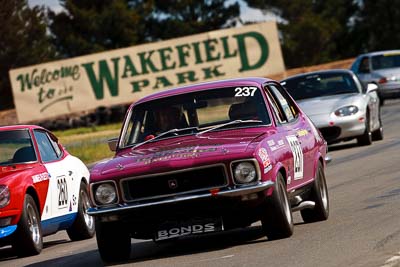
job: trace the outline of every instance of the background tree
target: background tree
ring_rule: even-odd
[[[281,43],[286,66],[290,68],[317,64],[348,57],[354,49],[351,40],[353,38],[350,34],[349,25],[353,17],[359,6],[354,1],[340,0],[306,0],[302,1],[280,0],[245,0],[249,6],[271,11],[283,19],[278,25],[281,36]]]
[[[162,40],[194,34],[215,30],[232,26],[233,21],[240,16],[240,8],[237,2],[228,5],[225,0],[204,0],[200,1],[196,0],[155,0],[154,12],[151,19],[152,23],[150,31],[153,40]]]
[[[14,105],[12,95],[11,86],[8,73],[10,69],[41,63],[54,57],[54,51],[46,34],[46,19],[44,9],[39,7],[29,8],[26,0],[0,0],[0,21],[1,25],[0,30],[0,93],[0,110],[12,108]]]
[[[123,0],[59,0],[64,9],[61,13],[56,13],[49,10],[50,25],[50,29],[53,36],[53,41],[60,57],[71,57],[130,46],[136,44],[145,42],[148,38],[147,21],[153,10],[153,5],[152,1],[140,0],[129,1]]]
[[[357,46],[357,52],[366,52],[393,49],[400,49],[400,25],[399,21],[400,15],[400,0],[382,0],[378,1],[368,0],[364,0],[360,2],[360,8],[356,14],[354,21],[354,26],[352,29],[352,34],[354,37],[354,41]]]
[[[239,16],[239,5],[235,3],[225,7],[225,0],[205,0],[201,1],[189,0],[174,1],[170,0],[59,0],[64,9],[61,13],[49,11],[50,29],[53,35],[53,40],[60,57],[71,57],[134,45],[152,41],[161,40],[198,33],[223,28],[231,19]]]

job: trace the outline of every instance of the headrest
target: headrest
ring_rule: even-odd
[[[249,102],[242,102],[244,103],[240,103],[232,104],[229,110],[229,118],[232,120],[240,120],[238,119],[244,120],[255,119],[259,119],[257,109],[255,105]]]
[[[25,147],[19,148],[14,154],[13,159],[13,163],[22,163],[27,162],[36,161],[36,157],[33,148],[29,146],[27,146]]]

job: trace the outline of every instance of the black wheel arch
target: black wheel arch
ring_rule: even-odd
[[[31,186],[30,185],[27,189],[25,194],[28,194],[34,199],[35,203],[39,210],[37,211],[39,211],[39,215],[42,215],[42,211],[39,198],[37,193],[35,189]]]
[[[287,173],[286,169],[282,166],[278,171],[277,173],[282,173],[280,174],[284,177],[283,178],[285,185],[287,185]]]

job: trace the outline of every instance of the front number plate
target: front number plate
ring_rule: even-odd
[[[176,223],[178,222],[172,222],[162,225],[156,233],[155,239],[156,241],[169,239],[187,235],[207,233],[219,231],[223,231],[223,224],[221,218],[214,218],[212,219],[206,219],[184,222]]]

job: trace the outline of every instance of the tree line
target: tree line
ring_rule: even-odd
[[[241,21],[239,0],[58,0],[63,8],[61,12],[56,12],[44,6],[29,7],[27,0],[0,0],[0,110],[8,109],[14,106],[8,73],[10,69],[56,60],[178,37],[231,27],[255,22],[249,21],[245,22]],[[400,0],[394,0],[304,0],[300,1],[284,0],[240,0],[251,7],[273,14],[277,17],[279,35],[286,68],[314,65],[355,56],[362,52],[400,48]]]

